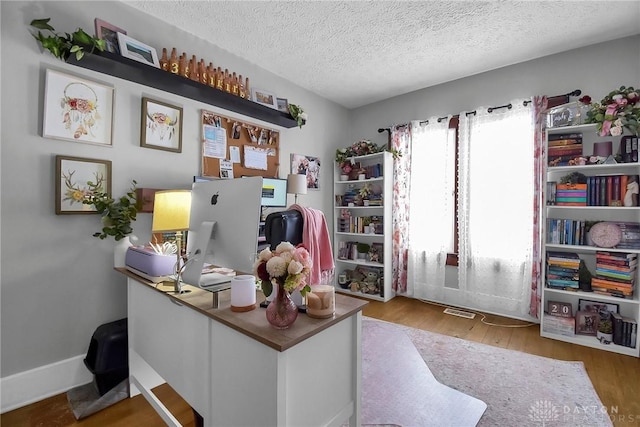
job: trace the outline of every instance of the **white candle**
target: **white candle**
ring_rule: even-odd
[[[231,310],[235,312],[243,312],[250,311],[256,308],[256,281],[254,275],[239,275],[232,278],[231,283]]]

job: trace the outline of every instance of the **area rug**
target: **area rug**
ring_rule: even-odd
[[[611,422],[589,378],[582,362],[561,361],[486,345],[365,317],[363,321],[363,338],[370,328],[383,324],[396,329],[398,334],[406,334],[413,344],[429,369],[438,382],[487,403],[487,408],[477,424],[482,427],[495,426],[612,426]],[[397,423],[404,427],[437,425],[431,423],[421,424],[409,422]],[[388,394],[392,395],[402,384],[387,384]],[[363,408],[367,390],[363,387]],[[425,404],[422,409],[428,412],[429,406]],[[367,353],[363,339],[363,355]],[[443,425],[456,426],[452,421]],[[385,353],[385,348],[378,347],[379,351]],[[397,363],[391,359],[387,363]]]

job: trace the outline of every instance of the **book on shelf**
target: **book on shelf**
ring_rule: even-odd
[[[598,258],[611,260],[628,262],[637,261],[638,257],[637,253],[618,252],[604,251],[596,251],[596,257]]]
[[[637,321],[632,318],[623,316],[622,320],[623,324],[622,341],[622,346],[628,347],[635,348],[637,341]]]
[[[616,312],[611,312],[610,314],[612,322],[613,328],[613,343],[617,345],[622,345],[623,325],[623,316]]]
[[[638,162],[638,136],[632,135],[634,136],[622,136],[620,144],[620,150],[622,158],[622,163],[631,163]]]

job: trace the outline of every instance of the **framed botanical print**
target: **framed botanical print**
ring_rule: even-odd
[[[43,121],[43,137],[67,140],[108,146],[112,146],[112,127],[114,88],[106,85],[72,75],[53,70],[47,68],[46,74]]]
[[[92,193],[99,192],[111,193],[111,161],[67,156],[56,155],[56,171],[55,204],[56,214],[96,214],[95,206],[84,204],[83,200]]]
[[[142,103],[141,141],[140,145],[144,147],[174,152],[180,153],[182,148],[182,133],[183,109],[181,107],[144,97]]]

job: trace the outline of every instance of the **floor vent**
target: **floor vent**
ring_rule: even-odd
[[[444,313],[447,314],[465,318],[469,319],[473,319],[475,316],[475,314],[470,312],[455,309],[449,308],[448,308],[444,310]]]

